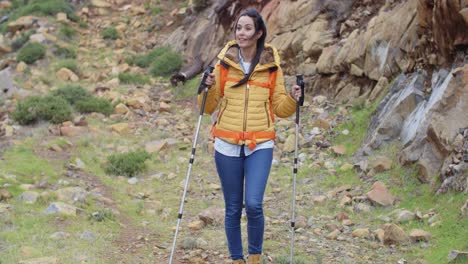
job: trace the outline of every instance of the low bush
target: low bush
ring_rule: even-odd
[[[78,73],[79,72],[78,68],[77,63],[75,60],[71,59],[66,59],[59,61],[55,67],[54,68],[56,72],[62,68],[66,68],[74,72],[74,73]]]
[[[67,24],[62,24],[59,30],[59,35],[62,39],[66,40],[70,40],[71,39],[76,35],[76,31],[74,28]]]
[[[28,15],[47,16],[53,16],[60,12],[66,13],[69,17],[73,17],[74,12],[73,7],[68,1],[62,0],[36,0],[26,1],[15,1],[13,8],[17,8],[15,15],[15,17],[19,17]]]
[[[42,98],[42,104],[40,104],[40,119],[48,121],[54,124],[58,124],[68,120],[71,120],[72,116],[72,109],[69,103],[63,98],[49,95]]]
[[[39,43],[28,43],[20,49],[17,55],[17,61],[22,61],[28,64],[31,64],[40,59],[44,57],[46,53],[46,47]]]
[[[74,106],[77,111],[81,113],[90,113],[94,112],[101,113],[107,116],[111,114],[114,110],[114,108],[109,100],[102,98],[94,97],[90,97],[76,102]]]
[[[150,66],[152,62],[153,62],[159,57],[164,54],[172,51],[170,47],[166,46],[162,46],[164,47],[158,47],[147,53],[142,55],[138,55],[133,58],[134,59],[130,61],[134,64],[142,68],[146,68]]]
[[[20,49],[22,47],[28,42],[30,37],[33,33],[32,31],[27,31],[29,32],[25,32],[21,33],[21,35],[15,38],[12,42],[11,46],[14,51],[16,51]]]
[[[107,164],[105,168],[105,171],[107,174],[121,176],[119,175],[125,176],[132,177],[145,170],[146,166],[145,161],[150,158],[150,154],[143,150],[118,154],[114,154],[110,155],[107,159]]]
[[[115,27],[106,27],[101,33],[102,38],[105,39],[110,39],[115,40],[119,38],[119,34]]]
[[[126,73],[120,73],[118,76],[120,82],[126,84],[140,84],[140,85],[149,83],[149,78],[143,75],[138,74]]]
[[[86,90],[80,86],[78,85],[67,85],[53,91],[51,95],[61,97],[63,98],[72,105],[75,105],[76,102],[90,98],[92,95]]]
[[[12,118],[16,121],[22,125],[27,125],[32,124],[40,120],[44,120],[56,124],[66,121],[71,119],[72,115],[72,108],[66,100],[62,98],[48,95],[44,97],[38,96],[31,96],[22,101],[19,102],[15,110],[12,114]]]
[[[182,57],[179,53],[172,51],[170,51],[165,53],[160,56],[151,64],[151,68],[150,71],[153,76],[167,76],[177,71],[181,68],[183,61]]]
[[[62,46],[55,45],[52,51],[53,54],[59,57],[67,59],[75,59],[76,57],[76,53],[73,49],[65,47],[60,47]]]

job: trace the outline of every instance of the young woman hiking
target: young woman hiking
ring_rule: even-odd
[[[263,244],[264,229],[263,198],[272,162],[275,134],[273,122],[275,115],[283,118],[292,115],[296,108],[296,100],[300,97],[301,91],[299,86],[294,85],[288,95],[286,91],[278,53],[274,47],[264,42],[267,33],[265,24],[260,14],[254,8],[242,12],[238,18],[235,27],[235,40],[229,41],[218,56],[219,61],[216,65],[213,73],[208,76],[205,83],[211,87],[208,92],[204,112],[211,114],[218,108],[216,122],[213,127],[215,153],[214,157],[223,192],[225,205],[225,229],[230,255],[234,263],[245,263],[244,258],[241,235],[241,216],[244,199],[247,217],[248,249],[248,264],[260,264]],[[199,95],[200,105],[203,97]]]

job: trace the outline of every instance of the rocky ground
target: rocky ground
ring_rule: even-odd
[[[15,26],[40,29],[36,38],[45,42],[67,46],[77,44],[79,71],[51,70],[47,65],[55,59],[51,56],[33,65],[27,65],[5,56],[0,64],[10,66],[11,73],[2,78],[18,84],[10,97],[0,105],[0,263],[167,263],[170,251],[198,113],[194,99],[195,88],[190,85],[171,87],[167,79],[152,78],[150,83],[142,85],[122,84],[115,76],[122,72],[147,74],[145,70],[125,63],[125,55],[143,51],[161,41],[154,33],[145,29],[156,24],[170,27],[177,22],[177,8],[172,16],[161,16],[157,21],[150,17],[140,17],[146,12],[143,3],[136,1],[131,4],[113,3],[121,7],[116,11],[107,1],[91,1],[90,6],[80,9],[79,15],[89,24],[85,29],[68,21],[79,33],[73,41],[64,42],[57,38],[57,24],[42,18],[28,17],[16,22]],[[297,263],[428,263],[423,254],[437,243],[431,231],[452,220],[444,217],[442,207],[429,205],[433,200],[416,207],[408,197],[425,196],[423,190],[412,188],[415,183],[413,172],[399,167],[393,148],[359,159],[353,155],[364,139],[367,124],[375,104],[356,106],[335,103],[330,97],[308,95],[301,111],[298,186],[296,201],[295,256]],[[212,159],[212,144],[209,139],[209,117],[205,115],[190,182],[174,263],[229,263],[224,237],[222,195]],[[266,226],[264,255],[266,263],[288,263],[290,231],[292,176],[295,126],[292,118],[277,120],[278,136],[271,175],[265,199]],[[9,117],[16,101],[32,94],[43,94],[58,84],[67,82],[79,83],[98,96],[117,102],[114,113],[108,117],[97,113],[77,116],[73,120],[57,125],[42,123],[32,126],[20,126]],[[106,175],[102,168],[108,155],[143,148],[152,155],[145,173],[132,177]],[[463,196],[439,198],[447,204],[452,202],[461,215],[456,233],[466,238],[467,205]],[[101,29],[113,24],[126,36],[114,41],[101,39]],[[458,260],[466,255],[467,244],[454,243],[450,257]],[[193,89],[191,96],[181,96],[185,89]],[[467,133],[461,130],[459,140],[466,141]]]

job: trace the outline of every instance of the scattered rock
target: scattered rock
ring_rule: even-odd
[[[394,204],[395,200],[396,199],[392,196],[387,188],[384,183],[380,182],[375,182],[373,185],[372,190],[367,193],[367,196],[370,201],[376,204],[383,206],[390,206]]]
[[[468,259],[468,252],[461,251],[455,250],[451,250],[448,256],[448,262],[450,263],[454,262],[455,263],[459,263],[459,261],[464,262]]]
[[[405,223],[413,220],[417,218],[416,217],[415,213],[411,212],[407,210],[402,210],[398,215],[396,221],[399,223]]]
[[[431,240],[432,236],[431,233],[428,232],[423,230],[417,229],[415,229],[411,231],[409,236],[410,236],[411,241],[414,242],[424,241],[426,242],[430,240]]]
[[[56,202],[49,204],[49,205],[47,209],[46,209],[44,213],[47,214],[62,214],[72,216],[76,216],[78,209],[77,207],[61,202]]]
[[[409,239],[405,232],[404,232],[402,228],[397,225],[393,224],[386,224],[383,229],[384,231],[384,244],[388,245],[395,244],[401,244],[405,243],[409,241]]]
[[[201,212],[198,216],[200,220],[201,220],[207,225],[211,225],[215,224],[216,225],[220,225],[224,223],[224,209],[219,208],[215,207],[210,207]]]

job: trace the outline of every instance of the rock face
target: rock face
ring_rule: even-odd
[[[368,131],[368,136],[365,142],[366,146],[375,149],[385,143],[399,138],[403,144],[404,148],[400,154],[400,161],[404,164],[416,163],[419,170],[419,179],[423,182],[435,183],[438,178],[432,175],[442,175],[453,159],[453,152],[464,153],[466,149],[463,145],[463,139],[456,140],[460,130],[468,127],[468,64],[450,71],[443,69],[433,73],[430,97],[425,98],[424,88],[425,72],[419,72],[412,75],[408,78],[400,76],[392,87],[390,92],[378,107],[379,111],[374,117]],[[462,186],[461,190],[467,189]]]

